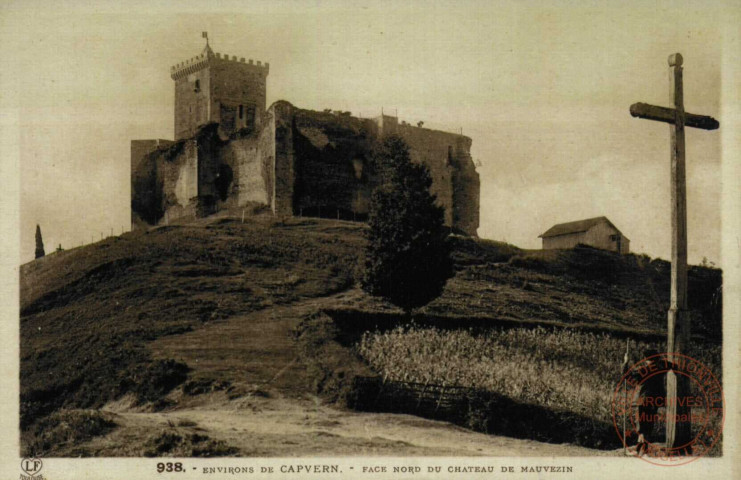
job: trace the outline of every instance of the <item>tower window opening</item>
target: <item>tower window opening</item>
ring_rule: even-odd
[[[239,105],[239,115],[238,113],[239,119],[242,119],[244,115],[244,110],[243,105]]]
[[[194,92],[200,92],[201,88],[200,87],[200,80],[198,79],[195,80]]]
[[[247,112],[246,126],[251,128],[255,126],[255,107],[248,107]]]

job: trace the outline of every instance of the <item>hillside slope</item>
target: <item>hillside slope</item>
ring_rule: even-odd
[[[292,335],[302,319],[320,310],[353,319],[358,331],[375,328],[380,314],[394,322],[400,311],[353,288],[364,241],[361,223],[295,218],[279,223],[268,217],[255,217],[245,224],[225,218],[126,234],[80,248],[51,255],[21,267],[21,419],[24,448],[54,454],[68,452],[43,435],[44,418],[56,411],[101,407],[123,397],[131,408],[150,409],[175,408],[190,396],[222,393],[232,400],[261,394],[305,398],[333,373],[321,372],[298,352]],[[443,296],[423,309],[424,317],[462,324],[499,325],[503,323],[561,325],[607,330],[628,335],[659,335],[665,330],[665,311],[668,298],[668,263],[635,256],[620,256],[588,248],[559,252],[524,252],[509,245],[454,236],[456,275],[449,283]],[[696,330],[704,341],[719,342],[720,270],[690,269],[690,293]],[[347,367],[347,352],[338,352],[336,367]],[[368,369],[358,359],[351,367],[360,373]]]

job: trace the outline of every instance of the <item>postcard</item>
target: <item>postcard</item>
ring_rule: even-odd
[[[738,472],[739,227],[739,2],[358,1],[54,2],[4,1],[0,10],[3,69],[1,78],[3,289],[0,463],[4,478],[24,480],[167,478],[240,479],[699,478],[733,478]]]

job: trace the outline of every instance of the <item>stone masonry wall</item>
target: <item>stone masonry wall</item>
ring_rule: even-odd
[[[175,81],[175,139],[181,139],[188,138],[194,135],[198,126],[207,123],[210,119],[211,113],[210,104],[210,75],[208,69],[201,69]]]
[[[132,146],[132,162],[132,223],[136,224],[141,221],[151,224],[158,224],[185,215],[193,214],[198,193],[197,178],[197,167],[198,157],[196,140],[192,139],[163,145],[143,155],[138,155],[140,151]]]
[[[136,169],[139,180],[135,187],[132,179],[132,209],[135,203],[147,222],[155,223],[185,215],[207,215],[220,209],[244,206],[249,203],[267,204],[277,216],[302,215],[362,220],[367,216],[372,191],[379,180],[372,167],[372,148],[383,135],[392,132],[399,134],[409,143],[411,160],[426,164],[432,177],[432,192],[445,210],[445,222],[455,230],[475,236],[478,226],[479,178],[470,156],[471,139],[465,136],[397,123],[395,117],[384,117],[382,121],[356,118],[349,115],[298,109],[286,101],[274,103],[263,116],[262,128],[256,130],[244,129],[224,141],[219,124],[211,123],[200,127],[193,138],[182,140],[167,148],[162,148],[140,160],[133,158],[138,152],[151,148],[151,144],[132,145],[132,172]]]
[[[283,200],[281,212],[305,215],[362,219],[368,212],[371,193],[378,180],[370,165],[373,144],[385,134],[395,133],[403,137],[409,145],[411,160],[427,165],[433,180],[431,190],[445,210],[445,223],[461,233],[476,235],[479,219],[479,178],[470,155],[471,139],[462,135],[399,124],[395,117],[384,116],[374,120],[357,118],[350,115],[297,109],[286,102],[278,102],[268,115],[278,116],[269,121],[284,127],[283,131],[276,131],[276,150],[284,153],[280,159],[276,156],[276,202]],[[292,200],[292,206],[288,206],[288,199]],[[279,170],[290,175],[278,174]]]
[[[197,178],[198,174],[198,146],[196,140],[192,139],[185,141],[180,155],[171,160],[162,155],[157,160],[158,174],[162,179],[163,189],[165,193],[164,198],[165,223],[180,217],[194,215],[198,194]]]
[[[275,163],[276,149],[275,120],[274,107],[273,106],[264,114],[262,127],[259,132],[257,141],[258,147],[258,161],[260,165],[260,172],[265,191],[265,204],[270,206],[274,210],[275,178]]]
[[[233,60],[217,59],[212,60],[210,68],[211,76],[212,120],[221,124],[223,133],[229,134],[243,128],[257,129],[261,125],[263,113],[266,108],[266,77],[268,73],[267,66],[257,65],[250,63],[237,62],[235,56]]]
[[[479,225],[479,177],[470,154],[471,138],[462,135],[418,127],[403,123],[394,126],[393,130],[409,144],[412,160],[426,165],[433,179],[431,191],[437,198],[439,203],[445,207],[445,223],[464,233],[475,235]],[[385,131],[389,123],[387,119],[384,123]]]
[[[141,222],[152,223],[157,221],[162,212],[161,203],[162,189],[157,180],[157,172],[156,163],[150,159],[151,154],[155,151],[171,147],[172,141],[157,139],[150,140],[131,140],[131,220],[133,226]]]
[[[258,135],[254,134],[246,138],[241,138],[230,141],[220,149],[219,154],[220,163],[228,166],[232,169],[233,175],[232,184],[229,189],[229,196],[230,204],[236,206],[243,206],[249,203],[257,203],[269,205],[270,201],[263,172],[264,166],[261,160],[260,144]]]
[[[410,154],[412,161],[424,164],[428,169],[433,181],[430,191],[437,197],[438,203],[445,208],[445,223],[453,226],[453,195],[452,176],[454,168],[453,159],[458,152],[453,150],[457,135],[450,134],[401,124],[396,127],[396,133],[406,141],[410,148]]]
[[[372,140],[365,122],[351,116],[295,109],[293,120],[293,143],[296,159],[295,165],[296,177],[294,193],[294,214],[350,219],[366,218],[372,190],[376,182],[370,166],[370,148]]]
[[[172,77],[175,81],[175,138],[179,140],[193,136],[199,127],[211,122],[220,123],[222,134],[227,135],[244,128],[255,129],[260,126],[266,106],[266,80],[269,70],[269,65],[237,58],[209,52],[200,55],[173,68]]]
[[[295,173],[295,157],[293,137],[293,106],[287,102],[277,102],[269,108],[270,123],[268,128],[274,140],[273,185],[273,191],[271,205],[274,214],[281,216],[290,216],[294,214],[293,203],[294,199]]]

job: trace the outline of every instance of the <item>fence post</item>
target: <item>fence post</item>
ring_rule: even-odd
[[[441,403],[443,396],[447,387],[445,384],[443,384],[441,390],[440,395],[439,395],[437,404],[435,408],[435,412],[437,412]]]
[[[419,408],[421,404],[421,402],[427,387],[429,383],[429,381],[426,381],[420,394],[418,397],[417,408]]]

